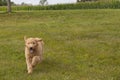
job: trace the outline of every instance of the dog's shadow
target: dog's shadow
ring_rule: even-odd
[[[66,66],[59,61],[57,61],[50,59],[44,59],[40,64],[35,67],[34,72],[35,74],[42,73],[47,73],[53,71],[51,72],[55,71],[53,72],[57,72],[60,71],[58,72],[64,71],[63,66],[65,67]]]

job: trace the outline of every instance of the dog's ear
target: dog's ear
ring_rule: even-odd
[[[27,37],[25,35],[24,38],[25,42],[27,39]]]
[[[42,41],[42,38],[35,38],[37,42],[38,42]]]

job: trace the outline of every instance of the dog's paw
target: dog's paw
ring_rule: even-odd
[[[32,71],[28,71],[28,74],[32,74]]]

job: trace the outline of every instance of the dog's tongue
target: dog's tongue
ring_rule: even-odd
[[[33,50],[30,50],[30,53],[33,53]]]

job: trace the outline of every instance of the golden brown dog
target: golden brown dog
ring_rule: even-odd
[[[33,68],[34,66],[42,61],[43,47],[43,40],[40,38],[28,38],[24,37],[25,43],[25,55],[27,67],[28,73],[29,74],[33,72]]]

